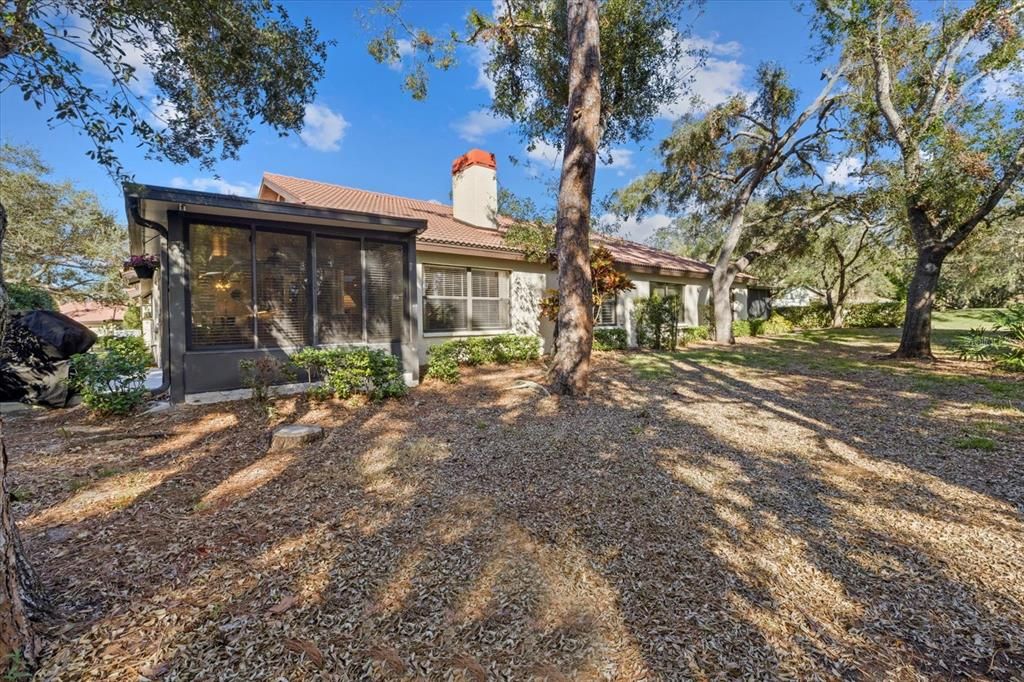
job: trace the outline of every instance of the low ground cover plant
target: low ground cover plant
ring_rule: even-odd
[[[90,352],[74,356],[71,361],[71,376],[69,383],[72,390],[82,395],[83,403],[89,408],[101,414],[126,414],[135,410],[143,401],[147,393],[144,383],[148,368],[152,363],[152,357],[141,338],[132,336],[124,337],[107,336],[100,338]]]
[[[319,398],[334,397],[346,399],[358,394],[363,394],[374,400],[398,397],[406,394],[408,390],[403,377],[401,363],[397,357],[382,349],[354,348],[305,348],[289,356],[290,362],[298,368],[305,371],[310,382],[320,379],[321,384],[310,389],[310,395]]]
[[[472,366],[486,364],[506,364],[535,360],[540,357],[540,338],[528,335],[501,334],[488,337],[473,337],[451,340],[431,347],[428,351],[428,365],[425,377],[452,383],[458,382],[460,377],[459,366],[464,365]]]
[[[1024,304],[1016,304],[994,314],[995,325],[987,328],[976,328],[954,341],[953,348],[961,359],[977,361],[991,361],[998,367],[1007,371],[1024,372]]]

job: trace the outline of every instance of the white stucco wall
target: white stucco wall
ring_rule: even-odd
[[[546,265],[513,260],[460,255],[417,250],[417,290],[422,301],[423,287],[423,265],[439,265],[482,268],[509,271],[510,325],[509,333],[539,335],[542,339],[544,352],[550,352],[554,326],[540,319],[539,303],[546,289],[555,286],[548,277],[553,275]],[[476,331],[445,333],[427,333],[423,331],[422,304],[419,308],[417,349],[421,364],[427,364],[427,350],[432,346],[456,338],[496,335],[502,331]]]
[[[417,251],[417,290],[422,298],[424,264],[485,268],[509,271],[510,311],[511,334],[534,334],[542,337],[544,353],[553,349],[553,324],[540,319],[539,302],[547,290],[557,288],[557,275],[545,265],[520,261],[422,251]],[[648,298],[652,282],[660,282],[683,285],[683,323],[687,326],[697,326],[708,321],[701,318],[701,309],[710,303],[710,281],[702,278],[651,275],[626,271],[636,286],[618,297],[616,312],[618,326],[626,329],[630,348],[637,345],[635,322],[635,304],[638,299]],[[419,315],[417,347],[421,363],[427,363],[427,351],[432,346],[454,338],[492,335],[502,332],[486,331],[447,333],[423,333],[423,317]],[[736,319],[747,319],[747,287],[735,287],[734,291]]]
[[[733,309],[734,319],[740,320],[744,320],[748,319],[748,294],[746,286],[742,287],[734,287],[732,291],[733,293],[733,300],[732,305]]]

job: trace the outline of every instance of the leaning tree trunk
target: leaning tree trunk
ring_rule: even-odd
[[[597,0],[568,0],[567,21],[569,49],[569,96],[563,162],[560,180],[556,222],[556,243],[559,285],[559,305],[558,318],[559,340],[551,368],[551,379],[554,392],[567,395],[585,394],[588,384],[593,336],[592,290],[589,237],[591,206],[600,130],[600,56]]]
[[[0,582],[0,673],[13,672],[14,661],[20,659],[27,668],[34,666],[38,645],[29,620],[29,610],[23,596],[24,591],[21,567],[24,563],[20,540],[13,519],[7,482],[7,458],[3,440],[3,423],[0,417],[0,559],[3,563],[3,573]],[[6,328],[8,299],[3,281],[2,264],[0,259],[0,341]],[[5,208],[0,202],[0,258],[7,224]]]
[[[914,274],[908,289],[907,302],[900,345],[890,357],[900,359],[916,359],[935,360],[931,348],[931,318],[941,267],[946,253],[939,249],[926,247],[918,250]]]

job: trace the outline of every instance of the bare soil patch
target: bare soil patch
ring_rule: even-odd
[[[41,679],[623,679],[755,677],[1020,679],[1024,663],[1024,418],[1017,380],[960,362],[911,368],[870,362],[876,343],[853,337],[759,341],[731,350],[706,349],[669,355],[598,355],[591,397],[574,401],[510,386],[540,376],[538,367],[469,370],[459,387],[427,383],[402,400],[383,404],[311,403],[300,397],[277,400],[270,414],[244,403],[196,407],[122,420],[93,420],[80,410],[7,419],[15,510],[31,556],[60,611],[47,630]],[[323,425],[326,437],[299,449],[268,453],[272,428],[288,423]]]

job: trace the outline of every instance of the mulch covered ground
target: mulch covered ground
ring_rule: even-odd
[[[46,647],[39,679],[95,680],[182,679],[669,679],[725,677],[776,678],[1021,678],[1024,672],[1024,409],[1018,380],[959,363],[897,371],[871,360],[871,344],[852,337],[844,343],[757,343],[735,353],[638,356],[604,354],[596,362],[591,398],[572,401],[510,386],[542,375],[536,366],[471,370],[459,387],[427,383],[398,402],[362,406],[280,399],[269,412],[239,402],[121,420],[92,420],[80,409],[7,420],[16,513],[32,557],[59,612],[45,628]],[[302,450],[268,454],[269,432],[278,423],[321,424],[327,438]]]

